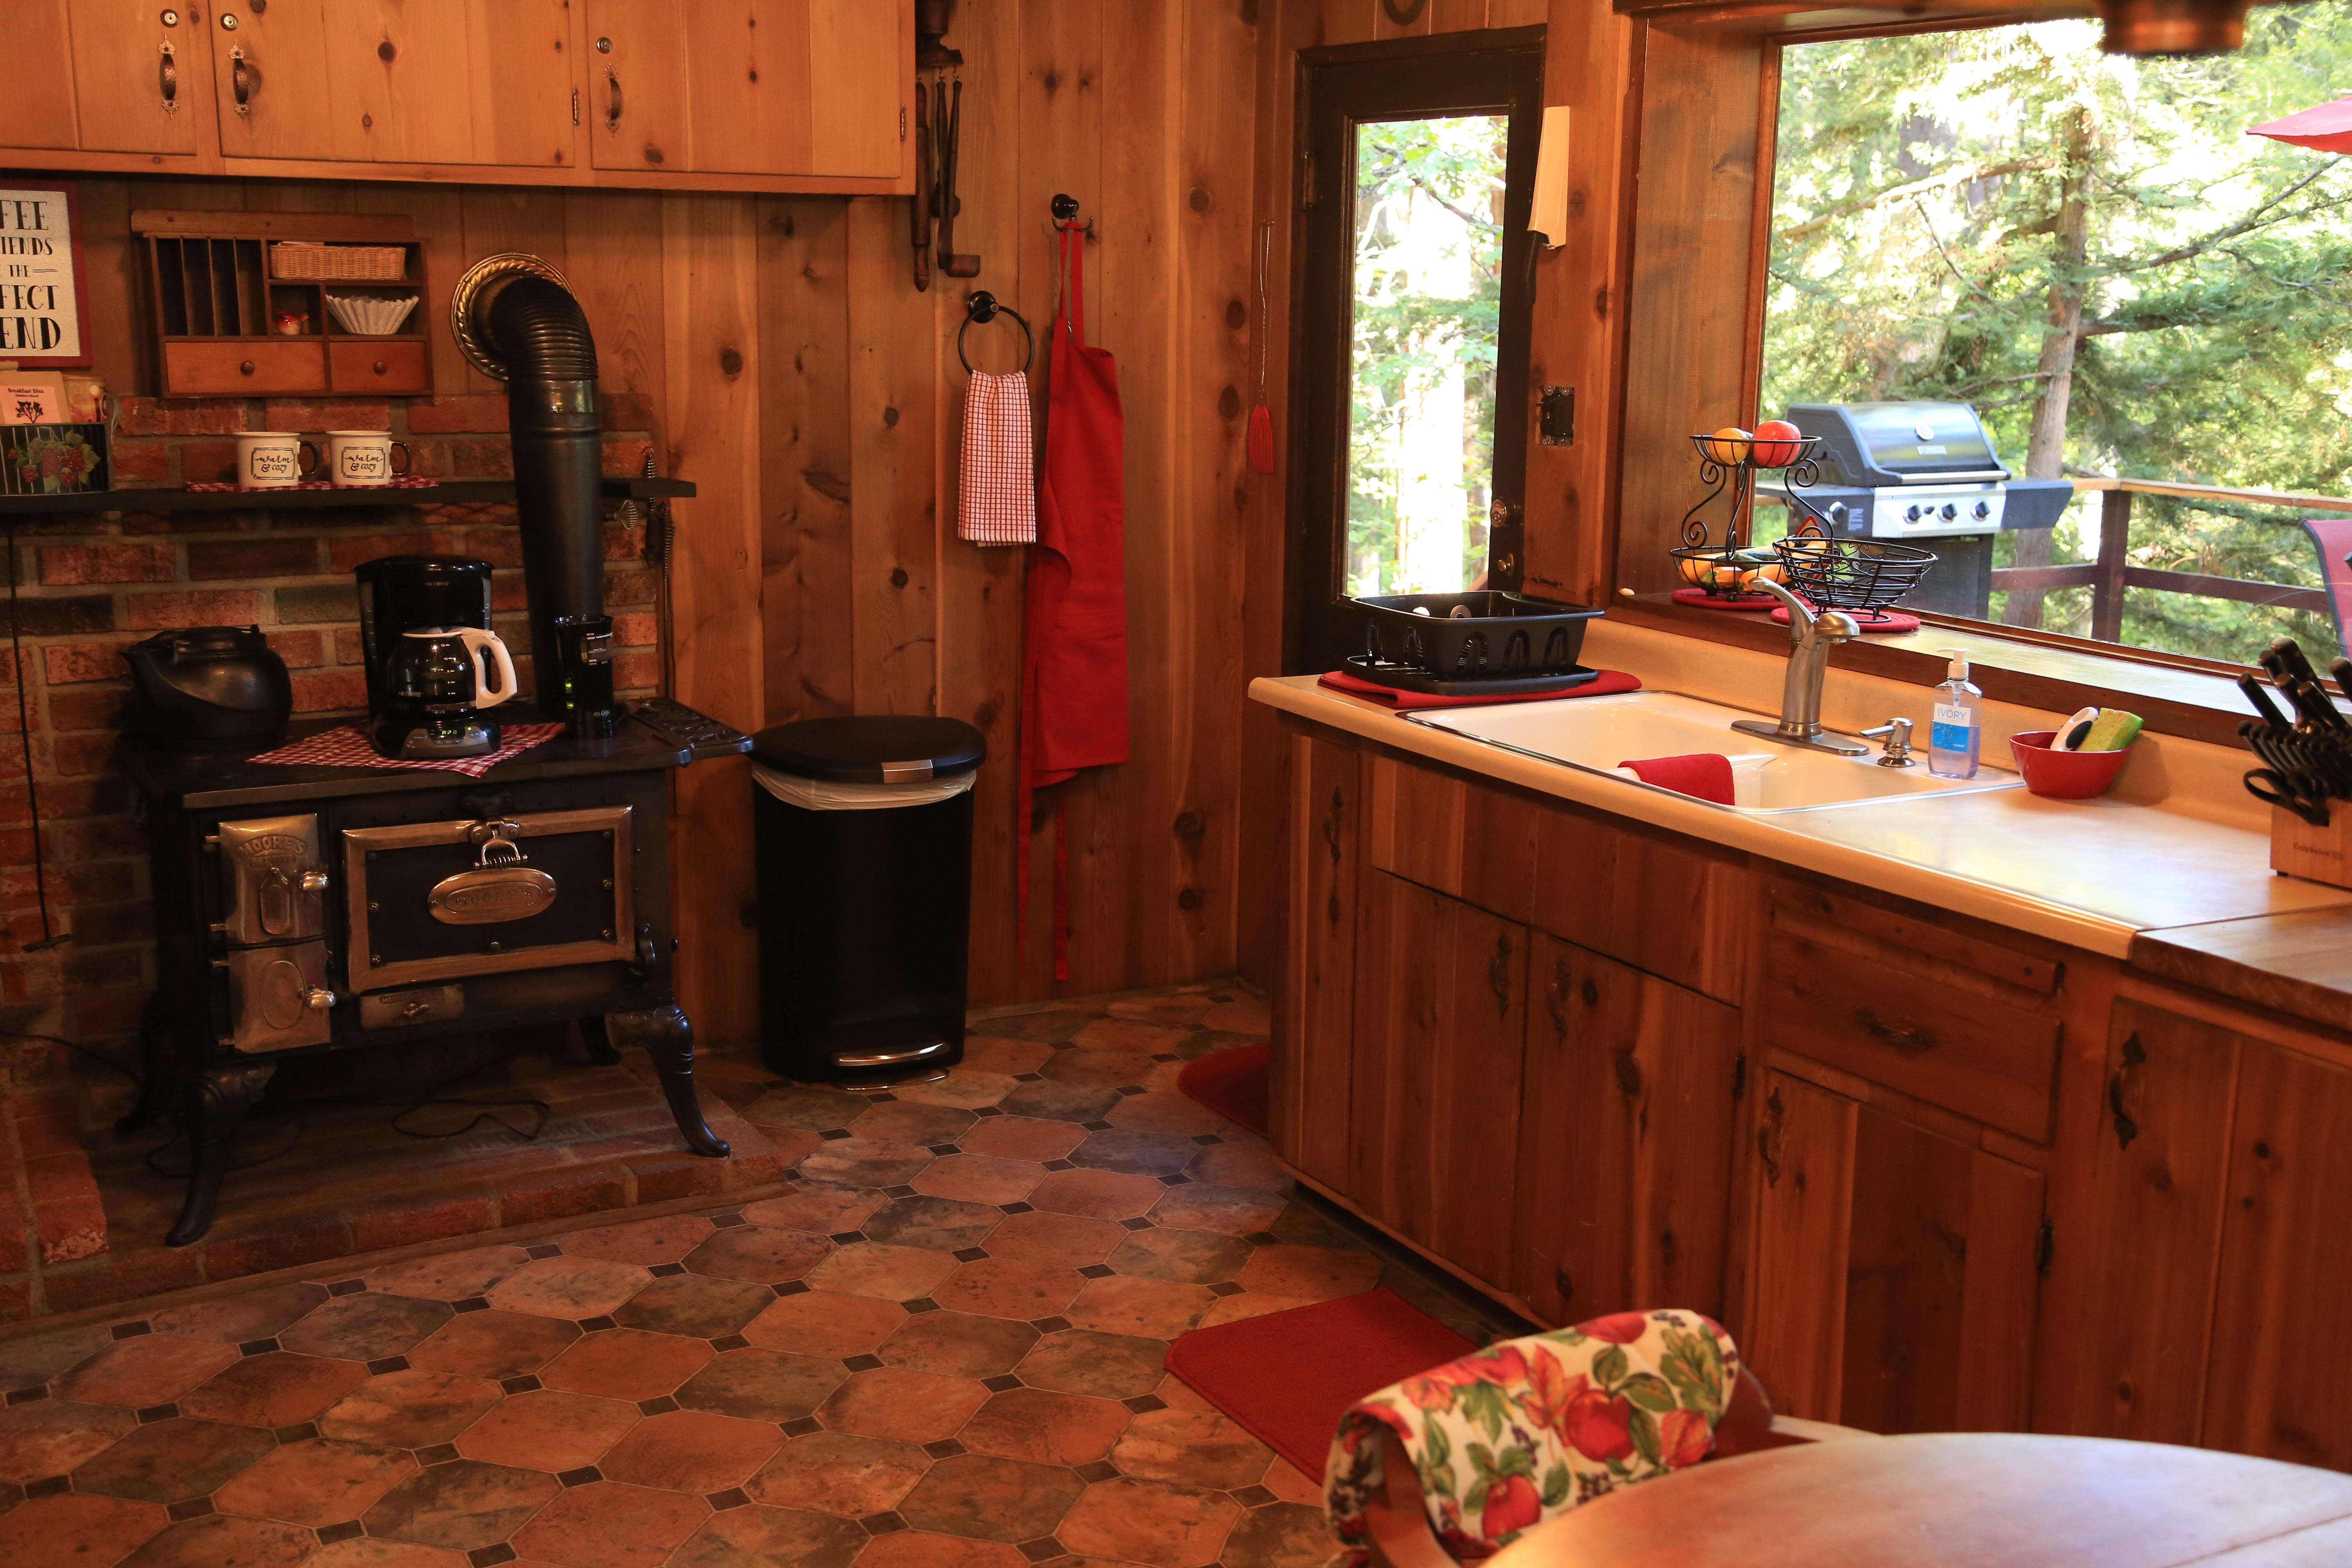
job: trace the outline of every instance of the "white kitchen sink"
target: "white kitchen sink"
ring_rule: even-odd
[[[1927,770],[1924,727],[1916,733],[1914,767],[1880,767],[1877,749],[1859,758],[1782,745],[1732,730],[1734,721],[1757,718],[1755,713],[1672,692],[1645,690],[1621,694],[1406,714],[1409,721],[1532,757],[1607,775],[1623,761],[1709,752],[1733,757],[1741,804],[1716,808],[1767,816],[1901,800],[1920,800],[2021,787],[2017,773],[1986,766],[1971,780],[1939,778]],[[1622,779],[1630,788],[1653,788],[1630,778]]]

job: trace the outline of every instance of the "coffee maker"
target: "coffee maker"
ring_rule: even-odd
[[[371,715],[381,714],[387,700],[386,668],[404,632],[426,627],[490,629],[492,565],[486,561],[454,555],[403,554],[364,562],[356,568],[361,616],[361,634]]]

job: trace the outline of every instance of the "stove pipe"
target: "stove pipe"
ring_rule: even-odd
[[[452,327],[461,349],[478,370],[508,384],[511,450],[529,605],[534,692],[539,707],[567,721],[574,736],[610,736],[614,725],[609,621],[604,618],[601,444],[595,348],[584,312],[561,273],[536,256],[509,252],[480,259],[461,277],[451,300]]]

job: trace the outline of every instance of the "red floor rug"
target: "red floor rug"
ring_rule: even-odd
[[[1359,1399],[1405,1377],[1468,1354],[1475,1346],[1385,1289],[1186,1332],[1172,1342],[1166,1367],[1227,1415],[1318,1483],[1323,1480],[1329,1445],[1340,1415]]]
[[[1212,1052],[1187,1064],[1178,1074],[1177,1087],[1182,1093],[1260,1136],[1265,1136],[1269,1116],[1270,1043],[1260,1043]]]

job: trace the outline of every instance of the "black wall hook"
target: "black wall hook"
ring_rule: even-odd
[[[1003,304],[988,290],[976,290],[968,298],[966,321],[959,329],[957,346],[959,359],[969,374],[974,370],[965,352],[964,336],[973,323],[987,325],[1000,315],[1008,317],[1020,325],[1024,337],[1024,358],[1018,374],[1024,374],[1034,361],[1034,335],[1024,318],[1012,307]]]
[[[1051,200],[1052,227],[1058,232],[1075,231],[1083,233],[1090,241],[1095,236],[1095,223],[1090,217],[1082,225],[1076,222],[1080,208],[1078,201],[1066,194],[1055,194]]]

